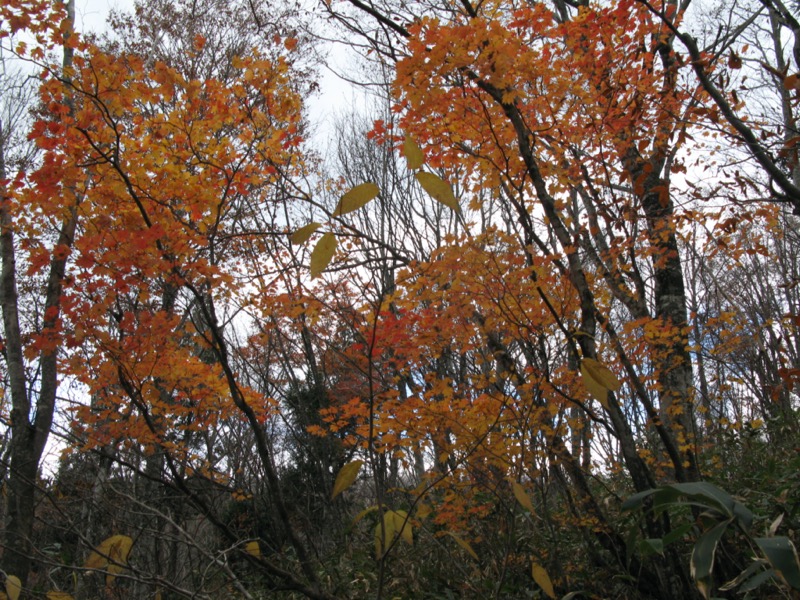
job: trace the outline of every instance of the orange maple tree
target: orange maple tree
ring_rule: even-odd
[[[8,328],[11,294],[4,295],[7,347],[28,361],[41,354],[44,374],[37,413],[36,456],[20,456],[27,469],[11,460],[12,477],[26,478],[28,505],[6,531],[5,570],[25,584],[29,562],[35,475],[54,412],[54,393],[60,379],[67,376],[82,384],[91,402],[72,407],[73,436],[81,450],[142,448],[145,457],[156,457],[180,488],[195,473],[218,481],[222,477],[209,457],[198,454],[190,439],[231,419],[242,419],[254,429],[260,459],[267,468],[277,504],[282,506],[263,425],[275,409],[272,399],[240,382],[230,355],[231,309],[261,317],[258,295],[263,292],[271,260],[262,215],[275,200],[278,183],[288,181],[301,170],[302,114],[298,82],[291,63],[296,41],[277,39],[269,55],[249,48],[231,58],[229,78],[192,78],[166,63],[132,53],[108,52],[71,32],[71,18],[60,5],[38,4],[40,15],[28,6],[6,5],[3,15],[12,28],[42,34],[41,45],[28,52],[22,43],[15,50],[41,68],[40,111],[29,136],[42,151],[38,169],[5,180],[3,202],[4,272],[6,284],[15,276],[13,261],[26,265],[28,278],[50,278],[41,328],[21,335]],[[13,445],[28,421],[27,389],[14,390]],[[69,57],[60,68],[44,61],[48,44],[66,46]],[[316,585],[302,545],[294,539],[311,586]],[[201,54],[206,40],[197,35],[192,52]],[[12,484],[11,507],[23,503]],[[276,577],[294,577],[277,569]]]

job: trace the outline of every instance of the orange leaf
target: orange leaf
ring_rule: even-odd
[[[549,598],[555,599],[556,596],[552,582],[545,568],[533,561],[532,566],[532,576],[534,580],[542,589]]]

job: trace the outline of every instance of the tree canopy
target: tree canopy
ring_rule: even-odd
[[[0,113],[0,305],[3,321],[0,369],[1,598],[137,598],[648,598],[790,597],[800,591],[798,441],[800,410],[800,131],[800,29],[796,7],[774,0],[729,4],[639,0],[579,1],[324,0],[317,2],[138,0],[131,13],[113,12],[105,35],[75,31],[74,1],[12,0],[0,7],[0,35],[4,64]],[[319,89],[323,47],[333,41],[353,51],[352,75],[369,93],[368,110],[341,115],[323,147],[306,106]],[[45,459],[45,448],[56,444],[60,458]]]

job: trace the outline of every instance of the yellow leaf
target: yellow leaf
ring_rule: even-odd
[[[87,568],[100,569],[108,567],[109,572],[119,572],[117,569],[127,564],[127,558],[133,543],[133,539],[125,535],[114,535],[105,540],[92,551],[84,566]]]
[[[419,519],[424,519],[428,517],[432,512],[432,508],[427,504],[418,504],[416,511],[416,517]]]
[[[328,232],[323,235],[314,248],[311,254],[310,261],[310,270],[312,278],[318,277],[326,268],[332,259],[336,249],[337,241],[333,233]]]
[[[258,541],[253,540],[247,543],[245,547],[246,552],[251,555],[256,557],[260,557],[261,555],[260,547]]]
[[[459,205],[449,184],[434,174],[426,172],[416,172],[415,177],[426,192],[434,199],[455,211],[459,211]]]
[[[424,156],[421,150],[414,140],[407,135],[403,144],[403,153],[406,159],[408,168],[412,170],[422,167],[424,160]]]
[[[359,512],[357,516],[353,520],[352,526],[354,526],[368,514],[377,510],[379,506],[373,505]]]
[[[531,501],[528,495],[520,483],[513,481],[512,484],[512,489],[515,497],[517,501],[524,509],[528,510],[531,514],[535,514],[535,511]]]
[[[581,366],[581,372],[583,376],[583,383],[586,388],[594,398],[598,400],[603,407],[607,407],[608,390],[586,375],[584,372],[583,366]]]
[[[475,560],[479,560],[479,557],[469,543],[450,531],[445,532],[452,537],[456,542],[460,546]]]
[[[22,590],[22,585],[20,580],[17,576],[11,575],[6,576],[5,588],[9,600],[18,600]]]
[[[72,595],[68,593],[61,591],[54,591],[56,590],[47,592],[46,596],[47,600],[74,600]]]
[[[386,515],[390,515],[394,522],[394,530],[397,531],[401,539],[410,545],[413,545],[413,537],[412,526],[408,518],[407,512],[402,510],[396,511],[387,511]]]
[[[394,538],[395,530],[394,528],[395,520],[388,514],[392,511],[388,511],[384,515],[382,522],[383,526],[378,522],[375,528],[375,543],[376,555],[379,559],[386,553]]]
[[[362,207],[377,196],[380,190],[376,184],[369,182],[356,186],[342,196],[332,216],[341,216],[354,211]]]
[[[106,569],[107,573],[111,574],[112,576],[122,572],[125,569],[122,566],[114,564],[109,564],[107,568]],[[112,579],[113,581],[113,576]]]
[[[305,243],[311,236],[321,225],[320,223],[312,222],[294,232],[290,237],[290,242],[297,245]]]
[[[386,553],[393,542],[396,536],[410,545],[413,545],[413,537],[412,526],[405,511],[399,511],[387,510],[383,516],[383,528],[380,522],[376,525],[375,532],[375,541],[376,555],[379,557]]]
[[[359,472],[363,464],[363,460],[355,460],[343,466],[337,475],[333,488],[331,499],[335,498],[337,496],[352,485],[356,479]]]
[[[615,375],[610,370],[597,360],[589,358],[584,358],[581,362],[580,369],[584,384],[588,391],[605,407],[607,406],[607,395],[608,391],[616,391],[620,388],[621,384]]]
[[[551,580],[546,570],[542,566],[535,562],[532,562],[532,576],[534,580],[542,589],[549,598],[555,599],[556,597]]]
[[[609,391],[617,391],[621,388],[621,383],[613,372],[598,361],[590,358],[584,358],[581,364],[583,369],[587,371],[592,378]]]

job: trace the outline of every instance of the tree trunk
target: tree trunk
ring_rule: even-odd
[[[26,380],[26,367],[20,323],[16,257],[14,235],[14,217],[7,190],[4,186],[0,191],[0,258],[2,265],[0,276],[0,306],[2,312],[5,354],[11,393],[11,434],[6,521],[2,567],[6,574],[18,577],[24,586],[27,581],[33,554],[32,538],[35,513],[35,497],[39,464],[48,438],[54,415],[58,383],[58,345],[46,345],[39,353],[39,389],[34,405],[31,395],[35,386],[29,386]],[[44,317],[41,327],[41,334],[56,333],[59,325],[63,279],[65,274],[68,252],[54,252],[50,265],[44,301]],[[71,210],[61,227],[56,247],[68,251],[72,246],[77,223],[77,198],[71,189],[72,198],[66,197],[67,202],[72,201]],[[72,49],[65,47],[63,57],[63,68],[66,73],[72,65]],[[7,180],[4,149],[0,146],[0,180]],[[74,23],[74,0],[70,0],[67,7],[69,23]],[[65,40],[70,35],[67,30]]]

